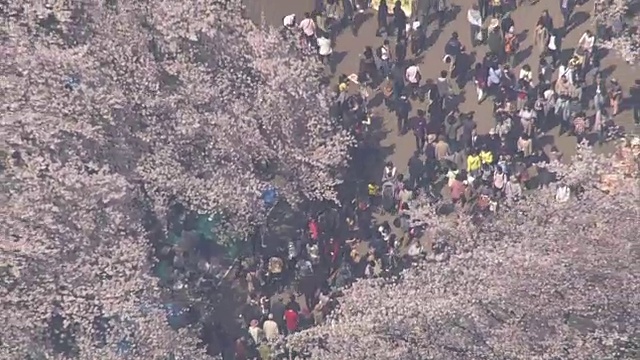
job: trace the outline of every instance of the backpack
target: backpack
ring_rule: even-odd
[[[376,56],[381,59],[382,57],[382,52],[383,46],[379,46],[381,47],[376,48]]]
[[[460,49],[458,41],[454,39],[450,39],[445,46],[445,54],[452,56],[454,56],[458,55],[459,49]]]
[[[517,49],[516,37],[514,36],[512,36],[507,39],[505,39],[505,52],[508,53],[512,53],[516,51]]]

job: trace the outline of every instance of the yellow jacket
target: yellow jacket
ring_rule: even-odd
[[[467,172],[470,172],[478,170],[481,168],[482,163],[481,159],[479,155],[474,156],[470,154],[467,158]]]
[[[492,164],[494,160],[494,157],[492,152],[490,151],[481,151],[479,155],[481,160],[482,164]]]

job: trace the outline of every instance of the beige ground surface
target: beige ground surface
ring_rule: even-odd
[[[469,50],[477,53],[476,57],[481,59],[487,51],[486,45],[474,49],[469,47],[470,31],[466,17],[467,9],[476,1],[464,0],[451,0],[451,5],[456,18],[447,24],[441,33],[436,32],[434,24],[429,26],[427,35],[433,44],[423,55],[419,65],[424,76],[430,78],[436,78],[440,71],[444,69],[442,61],[444,45],[454,30],[460,34],[460,38]],[[533,47],[533,30],[538,17],[544,9],[548,9],[557,27],[562,20],[557,1],[542,0],[532,5],[523,5],[513,12],[512,17],[515,23],[516,32],[520,34],[521,43],[519,56],[521,60],[516,70],[528,62],[536,71],[538,51]],[[358,56],[366,45],[376,47],[382,44],[382,39],[375,36],[376,24],[375,16],[371,16],[362,26],[357,37],[349,31],[344,31],[337,38],[334,48],[334,57],[338,61],[336,74],[357,72]],[[407,162],[415,148],[412,134],[401,136],[396,135],[396,122],[395,115],[387,113],[381,106],[373,110],[382,120],[387,135],[381,142],[382,146],[389,150],[388,160],[393,161],[400,171],[405,171]],[[315,0],[247,0],[248,12],[256,19],[261,19],[259,14],[263,11],[265,21],[276,26],[280,26],[282,17],[293,12],[300,18],[304,12],[312,9]],[[493,125],[491,102],[476,105],[473,84],[468,83],[465,88],[468,99],[459,106],[462,112],[474,111],[479,133],[486,133]],[[590,18],[590,14],[593,8],[593,0],[590,0],[574,9],[573,22],[577,23],[562,42],[566,52],[572,52],[573,48],[584,31],[593,28]],[[608,76],[617,78],[626,90],[640,77],[640,73],[622,61],[614,53],[610,53],[602,60],[601,67]],[[539,140],[548,149],[553,143],[566,155],[572,154],[576,144],[574,137],[564,135],[559,137],[557,127]],[[630,111],[624,111],[615,118],[616,122],[629,130],[633,129],[633,121]],[[426,106],[417,102],[413,104],[412,117],[417,110]]]

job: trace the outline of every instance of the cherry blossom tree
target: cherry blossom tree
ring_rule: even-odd
[[[309,351],[313,359],[627,359],[638,357],[640,323],[636,315],[640,310],[640,248],[637,235],[640,229],[640,179],[638,169],[639,152],[636,146],[634,156],[631,148],[623,148],[614,158],[594,155],[590,149],[581,149],[569,165],[553,163],[548,168],[575,191],[569,202],[557,202],[553,188],[536,192],[511,208],[499,211],[494,218],[478,223],[462,216],[434,217],[434,211],[427,203],[414,210],[413,216],[429,224],[428,234],[449,244],[450,258],[443,262],[425,262],[406,270],[397,278],[360,280],[347,289],[338,307],[325,324],[290,336],[285,340],[290,348]],[[602,178],[616,174],[616,192],[602,187]]]
[[[318,61],[301,57],[271,29],[258,28],[240,17],[240,1],[215,2],[194,0],[183,2],[164,1],[96,0],[77,2],[9,1],[0,5],[0,83],[0,156],[3,164],[0,170],[0,248],[2,331],[0,338],[0,358],[50,358],[111,359],[119,358],[152,359],[206,359],[189,327],[175,331],[166,323],[167,312],[162,306],[165,295],[150,272],[152,265],[149,236],[142,226],[143,209],[151,205],[162,222],[169,206],[178,202],[199,213],[224,214],[230,228],[244,233],[265,214],[260,198],[265,189],[276,188],[281,197],[293,204],[305,199],[335,199],[334,184],[338,182],[354,139],[330,120],[327,95],[318,84]]]
[[[7,30],[3,40],[2,79],[6,86],[2,107],[10,110],[3,118],[3,133],[14,151],[27,145],[16,139],[18,134],[29,133],[34,147],[75,154],[85,160],[106,164],[130,181],[145,186],[161,216],[171,202],[180,202],[201,213],[226,215],[235,230],[247,230],[265,214],[259,197],[266,189],[276,188],[282,197],[293,204],[305,199],[335,199],[334,187],[348,158],[348,148],[353,145],[353,138],[330,119],[327,93],[319,85],[319,62],[297,56],[275,30],[257,27],[240,17],[240,1],[231,1],[221,4],[195,0],[179,3],[158,0],[145,3],[130,1],[92,1],[79,3],[68,9],[27,7],[28,2],[18,2],[10,7]]]
[[[0,175],[3,205],[0,210],[0,319],[3,329],[0,339],[0,357],[8,359],[40,358],[119,359],[126,354],[135,358],[164,359],[171,354],[179,358],[206,358],[202,351],[196,348],[197,337],[189,335],[189,328],[175,332],[169,326],[161,292],[150,272],[150,246],[145,239],[145,231],[137,225],[141,223],[129,209],[135,199],[125,178],[106,169],[73,160],[57,165],[39,155],[15,155],[7,163]]]
[[[598,39],[598,45],[602,47],[616,51],[625,61],[631,64],[635,64],[640,58],[640,33],[638,29],[640,22],[637,14],[631,13],[631,6],[634,0],[595,0],[593,22],[598,26],[602,26],[613,29],[613,36],[602,39]]]

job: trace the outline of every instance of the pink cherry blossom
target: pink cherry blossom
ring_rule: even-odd
[[[258,28],[240,16],[241,1],[84,1],[80,2],[19,0],[3,3],[0,55],[0,153],[3,163],[0,173],[0,266],[4,283],[0,288],[1,320],[0,359],[23,359],[29,354],[55,359],[64,357],[55,352],[47,333],[47,321],[55,314],[61,315],[66,329],[72,329],[79,359],[116,359],[122,339],[129,341],[131,359],[164,359],[170,353],[177,359],[208,359],[196,345],[195,329],[172,330],[166,322],[165,294],[151,273],[149,233],[142,225],[145,208],[151,208],[162,222],[170,205],[178,202],[199,213],[224,213],[228,229],[243,235],[263,220],[265,210],[260,197],[264,190],[275,187],[280,197],[294,206],[304,199],[335,199],[335,187],[354,139],[328,116],[328,94],[317,84],[320,77],[318,61],[294,56],[275,30]],[[102,346],[96,344],[93,320],[97,315],[112,318]]]

